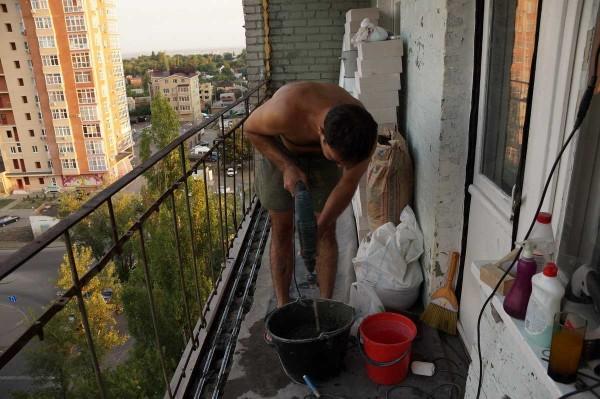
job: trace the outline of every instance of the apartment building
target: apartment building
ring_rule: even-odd
[[[197,124],[202,121],[199,75],[198,73],[187,74],[181,73],[173,73],[149,70],[151,81],[151,96],[153,97],[160,93],[169,101],[171,105],[178,114],[180,122]]]
[[[200,97],[203,104],[210,104],[212,103],[213,95],[213,86],[211,82],[203,82],[205,83],[200,83]]]
[[[76,0],[0,0],[0,28],[2,32],[0,44],[0,150],[6,169],[1,178],[10,191],[18,190],[29,192],[38,191],[51,184],[67,187],[95,187],[108,183],[131,170],[132,141],[118,38],[114,1]]]

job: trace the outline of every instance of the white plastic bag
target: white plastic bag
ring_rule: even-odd
[[[358,282],[364,282],[368,285],[372,286],[385,307],[397,310],[403,310],[413,305],[418,296],[420,286],[423,280],[423,276],[419,259],[423,252],[423,235],[416,221],[415,215],[410,206],[406,206],[400,216],[400,223],[396,228],[393,223],[387,223],[381,226],[362,240],[353,263]]]
[[[351,39],[351,44],[356,48],[360,42],[369,41],[382,41],[387,39],[388,35],[387,31],[383,28],[376,25],[369,20],[369,18],[364,18],[361,22],[361,26]]]
[[[351,334],[355,337],[359,326],[363,319],[369,315],[385,311],[385,309],[381,301],[372,287],[363,282],[355,282],[351,284],[350,292],[349,305],[353,307],[355,310],[356,319],[351,329]]]

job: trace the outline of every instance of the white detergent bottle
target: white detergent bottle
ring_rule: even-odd
[[[555,263],[549,262],[544,268],[543,272],[533,276],[532,281],[532,290],[527,309],[525,321],[525,329],[528,339],[531,343],[543,348],[549,348],[551,343],[554,315],[560,311],[561,304],[561,300],[564,295],[565,291],[563,286],[557,278],[558,269]]]

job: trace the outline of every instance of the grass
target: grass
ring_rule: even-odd
[[[43,194],[39,194],[37,195],[32,195],[26,197],[17,204],[14,208],[17,209],[36,209],[44,203],[47,202],[51,202],[55,199],[51,196],[47,196]]]
[[[14,199],[4,199],[0,198],[0,208],[2,208],[8,205],[14,201]]]

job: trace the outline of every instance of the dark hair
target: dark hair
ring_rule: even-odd
[[[354,164],[366,159],[370,154],[377,137],[377,124],[371,115],[366,109],[359,105],[351,104],[343,104],[333,107],[327,114],[324,122],[325,136],[325,140],[330,147],[338,152],[344,161]]]

